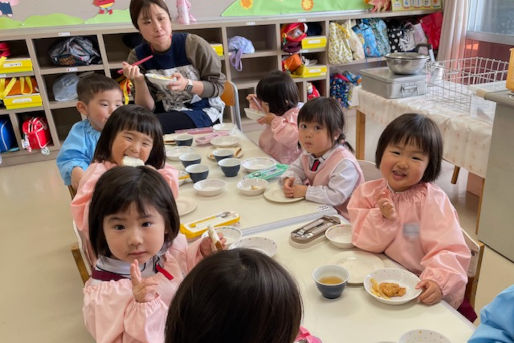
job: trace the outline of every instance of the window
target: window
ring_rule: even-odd
[[[469,0],[470,7],[468,21],[467,38],[482,41],[504,44],[514,45],[514,0]]]

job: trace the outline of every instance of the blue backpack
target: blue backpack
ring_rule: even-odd
[[[0,119],[0,153],[5,152],[10,150],[14,147],[16,146],[16,140],[11,123],[8,119]]]

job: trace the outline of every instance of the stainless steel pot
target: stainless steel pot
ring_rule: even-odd
[[[396,52],[385,55],[387,65],[392,72],[396,74],[409,75],[416,74],[420,71],[424,69],[427,59],[428,61],[429,56],[421,54],[414,52]]]

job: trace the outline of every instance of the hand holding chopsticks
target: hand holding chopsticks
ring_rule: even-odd
[[[151,59],[152,57],[153,59],[153,55],[150,55],[132,64],[132,66],[137,66]],[[122,74],[123,73],[123,69],[121,69],[117,71],[118,74]]]

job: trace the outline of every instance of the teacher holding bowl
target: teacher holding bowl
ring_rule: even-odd
[[[132,22],[145,41],[130,51],[127,62],[123,62],[123,75],[131,80],[134,86],[132,91],[136,103],[153,111],[161,123],[164,133],[171,133],[175,130],[210,126],[219,121],[223,113],[224,105],[220,98],[224,88],[225,76],[221,71],[221,62],[212,47],[202,38],[194,34],[182,33],[172,33],[170,13],[164,0],[131,0],[129,9]],[[133,64],[150,56],[154,56],[137,66]]]

